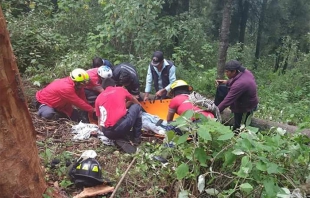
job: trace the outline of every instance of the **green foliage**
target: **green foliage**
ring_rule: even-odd
[[[219,123],[212,120],[203,120],[202,122],[192,123],[190,118],[194,115],[192,111],[187,111],[183,116],[178,118],[174,124],[188,133],[182,136],[177,136],[172,132],[168,132],[167,136],[166,143],[174,142],[174,147],[170,147],[154,145],[154,150],[149,148],[143,153],[152,153],[152,155],[160,155],[168,159],[169,164],[158,166],[156,161],[151,161],[147,160],[146,154],[140,157],[141,162],[139,166],[154,167],[148,170],[159,176],[171,181],[174,178],[180,181],[182,191],[193,192],[198,184],[194,182],[200,174],[207,181],[204,187],[209,195],[215,192],[218,197],[255,195],[260,192],[263,197],[276,197],[277,194],[284,192],[282,188],[289,189],[294,189],[300,184],[305,182],[310,173],[308,167],[309,157],[308,153],[310,149],[307,145],[310,141],[308,137],[298,134],[292,135],[286,134],[284,130],[274,128],[269,131],[257,133],[257,130],[243,128],[242,132],[236,136],[228,127],[224,126]],[[191,136],[190,142],[185,140]],[[174,174],[170,171],[174,169]],[[211,187],[216,186],[216,189]]]

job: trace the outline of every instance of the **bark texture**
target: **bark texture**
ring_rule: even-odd
[[[218,55],[217,75],[217,79],[224,79],[224,70],[226,59],[228,46],[229,44],[229,31],[231,19],[231,12],[232,0],[226,0],[226,1],[223,12],[222,24],[221,28],[220,37],[220,43]]]
[[[6,198],[19,197],[30,198],[41,197],[46,188],[43,171],[40,165],[40,161],[38,155],[38,151],[36,145],[36,136],[34,127],[29,113],[20,78],[19,73],[13,53],[6,25],[6,21],[3,15],[1,5],[0,8],[0,94],[0,162],[1,166],[0,177],[0,197]]]

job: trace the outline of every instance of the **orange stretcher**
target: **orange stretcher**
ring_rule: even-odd
[[[159,100],[151,100],[144,102],[140,102],[140,103],[142,107],[147,113],[158,116],[161,119],[166,120],[168,112],[169,106],[168,108],[171,99],[163,99]],[[174,119],[178,117],[178,116],[176,113],[174,116]]]

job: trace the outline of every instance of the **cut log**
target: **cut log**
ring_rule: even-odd
[[[261,130],[270,130],[270,128],[275,127],[279,127],[285,130],[290,133],[293,133],[300,132],[310,137],[310,129],[303,129],[301,130],[296,126],[271,121],[260,119],[253,117],[252,119],[251,126],[259,128]],[[234,122],[233,115],[229,109],[225,109],[221,115],[222,115],[223,123],[226,125],[233,125]],[[255,112],[254,115],[255,117]]]

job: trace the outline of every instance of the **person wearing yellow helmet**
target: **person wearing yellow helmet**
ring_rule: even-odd
[[[68,77],[57,79],[52,82],[44,88],[40,90],[36,94],[38,113],[39,117],[42,117],[48,119],[54,119],[58,117],[68,117],[72,120],[77,122],[81,120],[78,110],[73,108],[74,106],[82,110],[90,113],[94,112],[94,108],[87,103],[84,91],[84,87],[87,85],[90,79],[88,74],[84,69],[77,68],[72,71]]]
[[[175,114],[181,115],[182,114],[186,111],[188,110],[192,110],[205,116],[206,117],[210,118],[214,118],[214,115],[210,112],[204,110],[193,104],[189,99],[190,94],[193,89],[193,87],[189,85],[183,80],[176,80],[171,84],[170,91],[168,94],[172,98],[169,104],[169,108],[167,116],[167,121],[169,122],[173,120]]]

